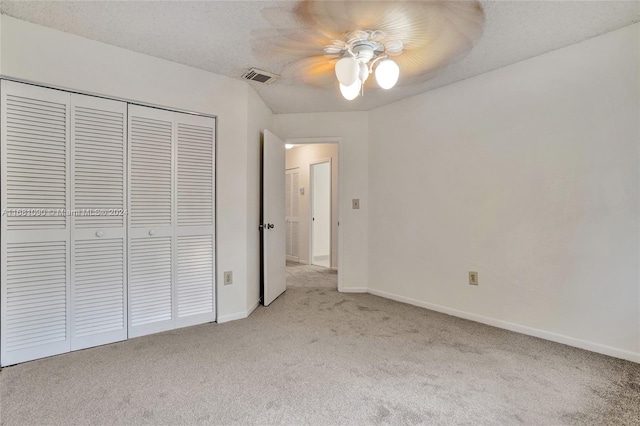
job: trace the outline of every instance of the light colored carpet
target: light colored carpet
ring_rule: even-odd
[[[287,288],[294,287],[318,288],[337,289],[337,271],[322,266],[310,265],[287,261],[286,266],[286,280]]]
[[[640,417],[640,365],[521,335],[365,294],[342,294],[324,289],[290,288],[268,308],[260,307],[248,319],[222,324],[208,324],[154,335],[5,368],[0,374],[2,423],[7,425],[64,424],[287,424],[291,425],[370,424],[456,424],[483,425],[638,424]]]

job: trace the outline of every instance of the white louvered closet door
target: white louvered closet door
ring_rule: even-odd
[[[127,339],[126,250],[126,135],[127,103],[73,94],[71,98],[71,142],[73,182],[72,191],[72,233],[71,316],[71,349],[74,350]]]
[[[176,327],[180,327],[215,321],[215,237],[214,233],[215,225],[215,119],[206,117],[175,113],[175,123],[177,150],[177,163],[176,186],[177,190],[176,265]]]
[[[70,119],[70,95],[63,92],[10,82],[2,81],[1,171],[2,175],[1,260],[1,362],[3,366],[70,351],[70,324],[68,313],[70,302],[69,278],[70,274],[70,222],[64,213],[70,208],[70,157],[68,146]]]
[[[130,220],[129,243],[129,337],[144,335],[175,328],[174,277],[174,261],[175,241],[174,232],[175,216],[174,195],[175,191],[174,178],[174,113],[158,109],[129,105],[129,216]]]

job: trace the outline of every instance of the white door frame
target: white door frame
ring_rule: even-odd
[[[314,177],[313,166],[320,164],[328,163],[330,168],[329,171],[329,189],[330,193],[329,200],[329,219],[330,223],[329,238],[329,269],[335,268],[335,265],[332,265],[332,260],[333,248],[332,250],[333,239],[332,235],[333,231],[333,177],[332,179],[333,166],[331,158],[326,158],[324,159],[318,159],[314,160],[309,163],[309,186],[310,190],[309,211],[309,264],[314,265],[313,256],[314,252],[313,248],[314,226],[314,192],[315,192],[313,183]],[[323,265],[315,265],[319,267]]]
[[[344,193],[343,188],[343,172],[342,168],[343,146],[343,137],[303,137],[299,138],[289,138],[285,139],[285,143],[290,144],[338,144],[338,198],[337,208],[338,220],[338,254],[337,258],[338,280],[338,291],[343,292],[343,274],[341,269],[343,264],[343,237],[340,224],[341,216],[341,206],[348,201],[342,199]]]

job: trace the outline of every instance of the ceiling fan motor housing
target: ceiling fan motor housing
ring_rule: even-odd
[[[368,63],[371,59],[380,54],[384,52],[384,46],[380,43],[369,40],[359,40],[354,42],[351,46],[351,51],[355,54],[358,61],[362,63]]]

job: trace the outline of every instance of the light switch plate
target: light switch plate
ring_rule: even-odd
[[[360,204],[359,199],[352,199],[352,209],[358,209],[360,208]]]

